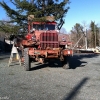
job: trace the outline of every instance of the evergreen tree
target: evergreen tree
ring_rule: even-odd
[[[6,34],[8,36],[11,34],[15,34],[15,36],[18,32],[19,29],[20,31],[20,26],[19,25],[15,25],[3,20],[1,20],[0,23],[0,32],[2,32]]]
[[[57,0],[10,0],[12,4],[17,8],[15,9],[13,9],[6,4],[7,3],[3,1],[1,2],[0,3],[0,4],[4,9],[6,12],[8,16],[9,17],[10,17],[12,22],[17,22],[17,24],[19,24],[21,26],[25,25],[27,23],[27,19],[28,15],[34,15],[34,17],[33,21],[45,21],[45,17],[48,16],[54,16],[56,21],[60,22],[59,23],[59,27],[63,22],[64,24],[64,18],[66,14],[67,13],[69,8],[68,5],[70,3],[69,0],[61,0],[63,1]]]
[[[96,26],[95,22],[91,21],[90,25],[91,33],[91,39],[92,47],[96,48],[94,47],[99,46],[99,29],[97,25]]]
[[[75,43],[80,39],[83,34],[81,33],[84,33],[83,28],[83,26],[81,24],[77,23],[76,23],[72,29],[71,31],[73,38],[72,38]],[[84,44],[84,40],[82,38],[77,45],[78,46],[82,46]]]

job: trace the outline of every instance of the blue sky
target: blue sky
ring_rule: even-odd
[[[70,0],[70,2],[71,2],[69,6],[70,8],[67,14],[66,15],[65,20],[65,24],[63,26],[66,30],[68,33],[76,23],[79,23],[83,25],[84,21],[88,27],[90,25],[88,24],[92,21],[96,21],[94,22],[100,26],[100,0]],[[4,10],[0,7],[0,14],[1,12],[0,16],[0,20],[5,19],[7,19],[7,16]],[[14,8],[9,1],[11,0],[5,0],[9,6],[10,5],[13,9]],[[1,1],[3,0],[0,0]]]
[[[88,27],[91,21],[96,21],[94,22],[100,26],[99,23],[100,25],[100,0],[70,0],[71,2],[69,6],[70,6],[70,8],[67,14],[65,19],[65,23],[63,27],[68,31],[66,32],[70,31],[75,24],[75,23],[79,23],[83,25],[84,21],[86,23],[87,27]]]

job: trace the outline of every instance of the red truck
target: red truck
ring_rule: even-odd
[[[61,61],[63,68],[69,68],[69,57],[73,55],[73,51],[71,47],[71,42],[66,41],[66,37],[62,34],[63,35],[59,34],[59,32],[56,27],[57,25],[58,24],[54,21],[38,22],[33,21],[35,22],[30,21],[28,24],[28,33],[25,37],[21,42],[21,45],[23,49],[22,48],[23,54],[24,66],[26,71],[29,71],[31,67],[31,62],[33,61],[37,61],[41,63],[45,63],[50,61],[51,60],[59,59]]]

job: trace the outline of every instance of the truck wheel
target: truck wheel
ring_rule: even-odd
[[[70,56],[66,56],[65,55],[64,60],[62,63],[64,69],[69,69],[70,67],[69,63],[70,61]]]
[[[31,65],[29,55],[27,54],[28,50],[28,48],[25,48],[24,51],[24,66],[26,71],[29,71],[30,69],[30,63]]]

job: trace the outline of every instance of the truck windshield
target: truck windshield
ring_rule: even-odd
[[[46,24],[45,27],[46,30],[55,30],[55,25]]]
[[[38,24],[33,24],[33,28],[35,28],[37,30],[55,30],[55,25],[49,24],[40,24],[42,25]]]

